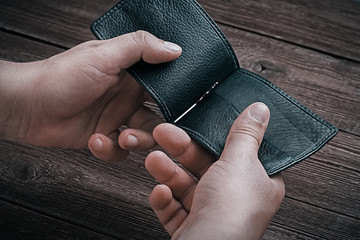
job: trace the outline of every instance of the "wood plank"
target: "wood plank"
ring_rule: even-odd
[[[48,58],[59,53],[63,52],[63,50],[59,48],[55,47],[49,45],[24,38],[5,32],[0,31],[0,45],[3,46],[0,50],[0,57],[7,59],[11,61],[20,62],[27,62],[40,60]]]
[[[222,25],[220,26],[232,45],[243,68],[248,69],[265,77],[320,116],[336,125],[339,129],[353,134],[360,135],[360,65],[346,60],[336,58],[279,41]]]
[[[28,209],[17,206],[2,200],[0,200],[0,239],[8,240],[15,239],[29,240],[38,239],[49,239],[49,235],[53,240],[71,240],[75,239],[82,240],[95,239],[108,240],[115,239],[104,235],[79,227],[73,225],[35,212]]]
[[[64,48],[70,48],[84,41],[95,38],[90,31],[90,24],[103,14],[111,7],[119,1],[117,0],[91,1],[82,0],[76,1],[68,1],[54,0],[50,1],[44,0],[34,0],[30,1],[16,0],[10,1],[0,1],[0,28],[26,35],[36,39],[39,39]]]
[[[321,165],[314,163],[315,160],[307,160],[284,172],[284,177],[287,183],[288,189],[287,196],[294,198],[320,206],[322,205],[335,211],[352,216],[353,210],[353,203],[356,202],[356,191],[353,191],[352,187],[358,180],[357,175],[350,178],[352,183],[353,184],[348,186],[346,181],[342,180],[341,175],[337,175],[337,167],[328,173],[327,169],[327,165]],[[330,161],[330,164],[337,164],[338,159],[343,159],[342,165],[346,168],[351,163],[351,168],[356,170],[359,162],[357,157],[359,151],[356,144],[359,139],[351,134],[341,133],[334,140],[329,143],[330,147],[333,141],[337,142],[332,149],[328,147],[323,148],[321,153],[314,155],[322,161]],[[315,182],[320,182],[324,189],[321,193],[317,193],[317,185],[314,185],[314,175],[317,177]],[[276,71],[267,70],[265,72],[271,76],[277,75]],[[336,155],[338,148],[342,149],[346,149],[347,155],[340,151],[338,155]],[[308,174],[303,175],[299,180],[298,173],[305,172]],[[33,49],[30,44],[30,40],[26,40],[30,50]],[[323,172],[327,173],[325,180],[322,176]],[[347,198],[348,192],[353,194],[349,199]],[[350,175],[348,172],[343,173],[343,177]],[[41,49],[47,52],[46,48],[39,47],[39,52]],[[334,182],[331,188],[326,184]],[[351,159],[354,161],[348,163],[346,159]],[[323,195],[327,196],[326,201],[324,201]],[[316,192],[315,197],[313,196],[312,192]],[[357,216],[358,212],[355,211],[355,216]],[[343,200],[345,204],[341,205]],[[50,210],[56,212],[53,208]],[[12,43],[16,41],[8,41]],[[42,157],[41,153],[38,157]],[[337,193],[334,197],[333,193]],[[338,191],[342,189],[345,191]],[[12,38],[8,36],[10,40]],[[17,40],[21,43],[19,39]]]
[[[317,161],[321,161],[337,168],[342,169],[350,169],[355,172],[360,172],[360,147],[359,143],[360,141],[360,137],[351,134],[345,133],[340,131],[328,144],[317,152],[313,157]]]
[[[360,72],[358,64],[319,53],[259,35],[221,25],[222,29],[228,37],[236,52],[242,66],[264,76],[301,102],[324,118],[332,122],[343,131],[360,135],[360,103]],[[99,14],[91,7],[98,7],[95,3],[87,5],[85,9],[81,10],[82,3],[69,2],[66,6],[55,1],[46,1],[36,0],[33,7],[28,6],[29,1],[23,1],[16,6],[17,0],[6,3],[2,11],[6,11],[2,17],[5,27],[10,27],[13,22],[20,21],[15,30],[38,38],[42,38],[53,43],[69,47],[86,40],[93,38],[88,28],[91,23]],[[27,20],[30,25],[23,26],[24,17],[34,17],[35,20]],[[74,24],[61,20],[70,18],[72,22],[81,16],[81,20]],[[104,7],[108,3],[103,3],[98,10],[103,10],[111,5]],[[36,29],[32,29],[31,22],[36,20],[40,21],[35,24]],[[64,30],[64,25],[71,25],[70,29]],[[55,14],[49,21],[49,13]],[[23,13],[26,9],[30,9],[27,13]]]
[[[287,186],[287,196],[281,210],[272,223],[264,238],[287,239],[287,236],[297,236],[301,239],[356,239],[359,233],[354,227],[359,225],[358,199],[359,167],[359,138],[353,134],[359,135],[358,115],[359,77],[359,64],[321,54],[267,38],[221,26],[233,44],[237,44],[236,51],[242,65],[265,76],[325,118],[332,121],[345,132],[341,132],[317,154],[283,173]],[[0,144],[0,159],[5,158],[8,165],[1,164],[1,178],[0,190],[5,196],[43,211],[51,213],[57,219],[76,222],[78,226],[89,226],[93,231],[106,233],[116,237],[136,239],[147,238],[169,238],[157,221],[147,203],[147,195],[154,183],[143,167],[144,154],[135,154],[120,164],[114,165],[106,165],[93,158],[85,151],[68,151],[57,149],[34,148],[26,145],[14,145],[6,142]],[[19,50],[20,59],[27,58],[31,61],[31,47],[27,45],[23,53]],[[43,54],[38,46],[34,59],[41,59]],[[9,57],[17,59],[17,53],[13,51],[14,55]],[[328,100],[328,88],[331,94]],[[20,41],[18,46],[24,47]],[[145,232],[142,236],[138,231]],[[47,49],[44,56],[49,54]]]
[[[137,155],[129,158],[116,165],[107,165],[95,159],[85,151],[76,151],[40,148],[6,142],[0,142],[0,187],[3,198],[10,199],[18,204],[52,214],[59,219],[73,222],[80,226],[88,226],[91,230],[115,237],[124,237],[131,233],[132,239],[138,239],[150,237],[167,238],[147,203],[147,195],[155,183],[146,172],[143,165],[144,155]],[[307,160],[306,164],[298,164],[283,173],[287,186],[286,208],[281,210],[279,220],[273,220],[290,229],[296,229],[311,236],[351,236],[348,230],[358,224],[357,200],[359,196],[358,185],[358,177],[354,177],[348,172],[338,173],[338,171],[322,165],[315,161]],[[305,219],[299,230],[296,223],[286,219],[293,218],[293,208],[297,209],[299,204],[304,209],[294,213],[298,219]],[[305,220],[311,218],[313,222],[318,215],[325,219],[325,225],[318,219],[314,227],[312,222]],[[355,217],[347,216],[351,210],[355,212]]]
[[[335,165],[326,164],[321,162],[313,156],[292,167],[287,169],[281,173],[285,183],[286,189],[286,196],[299,201],[344,215],[349,216],[356,219],[360,219],[360,203],[358,199],[360,198],[360,173],[345,168],[341,168]]]
[[[96,159],[87,151],[76,151],[41,148],[6,142],[0,142],[0,181],[1,197],[21,206],[38,211],[65,222],[69,222],[81,227],[85,227],[92,231],[116,238],[147,239],[167,239],[168,235],[163,229],[149,205],[148,200],[148,195],[155,183],[146,171],[143,162],[145,154],[132,156],[116,165],[106,164]]]
[[[303,233],[295,232],[294,229],[285,229],[279,224],[277,224],[273,222],[272,221],[262,239],[265,240],[277,240],[281,239],[290,240],[312,240],[317,238],[315,238],[310,236],[306,233]]]
[[[360,147],[360,137],[340,131],[337,136],[316,153],[309,158],[282,172],[287,191],[286,196],[314,206],[316,206],[355,218],[360,219],[360,202],[357,200],[360,199]],[[149,105],[155,111],[158,109],[155,105]]]
[[[360,235],[360,220],[345,216],[307,204],[295,200],[287,197],[283,202],[278,213],[273,220],[274,225],[278,226],[282,226],[293,232],[313,238],[318,239],[338,240],[339,239],[356,240]]]
[[[317,206],[355,218],[360,219],[360,202],[357,200],[360,199],[360,144],[360,137],[341,132],[319,151],[307,159],[282,172],[287,191],[286,196],[311,205]]]
[[[279,0],[270,1],[264,0],[252,2],[241,0],[220,1],[216,0],[199,1],[214,19],[219,22],[293,43],[358,61],[360,60],[360,8],[360,3],[352,0],[335,1],[331,0],[314,1],[308,0],[295,1]],[[13,0],[13,1],[0,1],[0,28],[4,28],[65,46],[71,47],[83,41],[93,38],[88,28],[94,20],[115,4],[118,0],[107,0],[99,2],[81,0],[64,2],[59,0],[50,1],[40,0],[27,1]],[[26,27],[23,26],[26,21]]]
[[[309,0],[261,0],[257,1],[235,0],[222,1],[214,0],[198,0],[202,5],[217,22],[258,33],[268,36],[297,44],[312,49],[316,49],[330,54],[339,56],[358,61],[360,61],[360,5],[359,1],[349,0],[344,0],[340,1],[330,0],[313,1]]]
[[[353,176],[350,178],[352,182],[359,180],[358,176],[356,172],[360,169],[359,163],[360,147],[357,143],[359,142],[360,138],[346,133],[340,132],[330,143],[320,150],[320,152],[314,155],[314,161],[321,161],[330,164],[328,165],[321,165],[320,172],[327,172],[327,166],[330,166],[333,172],[329,172],[330,175],[327,178],[329,182],[333,182],[331,188],[325,188],[326,193],[330,200],[325,202],[327,208],[333,206],[335,207],[334,211],[338,211],[341,207],[343,213],[348,215],[357,214],[353,210],[352,206],[354,201],[356,202],[356,195],[350,197],[351,201],[347,201],[346,207],[341,205],[343,198],[347,196],[346,191],[355,194],[350,187],[346,185],[346,181],[338,180],[337,171],[337,169],[344,169],[348,174],[348,168],[355,171],[355,173],[349,172]],[[298,166],[297,165],[288,170],[289,173],[285,172],[285,177],[287,176],[289,187],[296,190],[287,193],[294,198],[298,198],[304,201],[308,198],[311,204],[316,204],[317,206],[321,206],[323,199],[322,193],[310,198],[312,191],[316,191],[316,185],[313,184],[313,176],[310,174],[303,176],[300,182],[297,176],[297,172],[301,172],[305,169],[312,169],[311,161],[306,160]],[[13,47],[7,48],[16,50],[18,46],[26,46],[29,48],[19,53],[15,51],[10,56],[22,56],[23,52],[31,60],[39,58],[39,55],[34,55],[32,59],[30,53],[33,49],[38,50],[34,53],[43,56],[56,52],[57,48],[38,43],[6,34],[8,41],[5,41],[10,44],[14,42]],[[149,104],[152,108],[159,113],[158,108],[153,104]],[[328,182],[324,182],[321,178],[316,181],[319,181],[326,185]],[[319,172],[313,172],[314,176],[319,176]],[[340,198],[338,195],[332,196],[333,192],[339,194]],[[337,189],[343,189],[344,191],[337,192]],[[270,70],[266,73],[273,73]],[[341,173],[346,177],[346,173]],[[305,195],[301,194],[305,190]]]

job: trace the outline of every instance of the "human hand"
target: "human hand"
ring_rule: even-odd
[[[153,134],[156,141],[194,176],[199,180],[199,182],[177,165],[161,151],[152,152],[147,158],[145,164],[149,173],[161,183],[154,188],[149,198],[152,207],[161,222],[173,239],[260,239],[264,233],[270,221],[277,211],[285,193],[284,183],[279,175],[269,177],[258,159],[257,153],[269,120],[270,113],[267,107],[261,103],[255,103],[244,110],[234,123],[228,136],[224,150],[219,160],[212,164],[211,155],[191,140],[189,136],[182,130],[170,124],[161,124],[155,128]]]
[[[0,60],[0,138],[24,142],[41,146],[50,146],[79,149],[89,147],[93,154],[104,161],[113,161],[121,159],[127,156],[129,150],[145,150],[151,148],[155,143],[151,134],[153,128],[161,122],[160,118],[142,105],[146,101],[150,99],[139,84],[124,70],[141,59],[149,63],[155,64],[175,60],[181,53],[181,48],[174,44],[158,39],[145,31],[139,31],[108,40],[100,41],[96,40],[83,43],[63,53],[42,61],[29,63],[11,63]],[[129,128],[120,133],[118,128],[126,124]]]

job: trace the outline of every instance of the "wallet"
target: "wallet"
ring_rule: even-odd
[[[236,56],[229,42],[216,24],[200,5],[194,0],[123,0],[113,7],[91,25],[91,30],[98,39],[109,39],[124,34],[144,29],[159,38],[178,44],[183,50],[182,55],[176,60],[160,64],[150,64],[140,61],[127,70],[152,97],[156,101],[164,116],[165,120],[185,130],[189,136],[218,157],[222,154],[226,139],[232,124],[239,114],[249,105],[255,102],[263,102],[269,107],[271,114],[269,124],[258,152],[259,159],[269,175],[274,174],[306,158],[320,148],[337,133],[337,128],[325,121],[302,105],[268,80],[254,73],[240,67]]]

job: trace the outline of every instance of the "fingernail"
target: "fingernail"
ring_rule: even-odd
[[[252,106],[252,108],[250,110],[250,117],[251,117],[257,121],[263,124],[267,121],[268,117],[268,109],[266,105],[261,103],[259,103]]]
[[[136,147],[138,144],[138,139],[133,135],[129,134],[127,138],[126,145],[126,147]]]
[[[165,41],[164,43],[164,47],[170,51],[173,52],[177,52],[181,51],[181,47],[176,44],[169,42]]]
[[[96,138],[92,143],[92,146],[95,151],[101,151],[103,148],[103,142],[100,138]]]

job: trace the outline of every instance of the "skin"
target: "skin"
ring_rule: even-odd
[[[194,142],[190,138],[184,131],[170,124],[162,124],[155,128],[153,135],[160,146],[177,160],[187,171],[177,165],[164,153],[159,151],[151,153],[147,158],[145,164],[150,174],[160,182],[153,190],[149,198],[152,207],[161,222],[173,239],[261,239],[270,221],[277,211],[286,191],[282,178],[278,175],[269,177],[259,161],[257,153],[268,123],[270,114],[269,110],[263,103],[255,103],[242,112],[233,125],[228,136],[224,150],[219,160],[213,164],[211,155]]]
[[[149,63],[155,64],[175,60],[181,53],[181,48],[175,44],[163,41],[144,31],[139,31],[104,41],[92,41],[86,42],[62,53],[42,61],[27,63],[15,63],[0,61],[0,113],[0,139],[4,139],[28,143],[35,145],[43,146],[82,149],[88,147],[96,157],[109,162],[121,160],[127,156],[129,150],[147,150],[154,146],[155,142],[151,135],[153,128],[161,122],[160,118],[142,105],[146,101],[151,99],[133,78],[124,70],[142,59]],[[124,125],[130,128],[120,133],[118,129]]]
[[[270,114],[268,109],[264,104],[258,103],[249,106],[237,119],[231,129],[222,156],[214,163],[213,156],[199,146],[182,130],[170,124],[162,124],[159,117],[143,106],[144,101],[152,100],[129,74],[124,70],[142,59],[148,63],[155,64],[174,60],[181,55],[181,48],[175,44],[163,41],[146,32],[139,31],[103,41],[92,41],[86,42],[60,54],[41,61],[28,63],[15,63],[0,61],[0,139],[23,142],[39,146],[57,147],[78,149],[87,148],[97,157],[108,162],[118,161],[126,157],[129,150],[148,150],[157,143],[180,163],[183,168],[176,164],[164,153],[160,151],[153,152],[146,158],[145,165],[150,174],[160,182],[154,189],[149,198],[151,205],[164,227],[174,239],[260,239],[280,205],[285,191],[283,182],[280,176],[268,177],[257,156],[257,151],[267,126]],[[129,127],[120,133],[118,129],[124,125]]]

